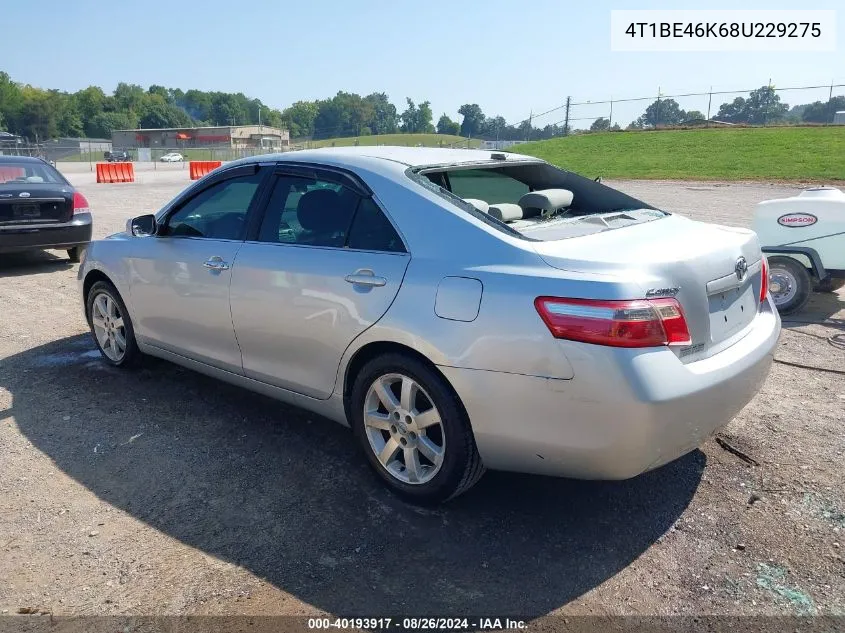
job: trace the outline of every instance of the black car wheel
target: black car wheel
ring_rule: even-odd
[[[769,290],[776,307],[781,314],[788,314],[800,310],[808,301],[813,284],[810,275],[805,266],[795,259],[787,256],[776,256],[768,258],[769,270]]]

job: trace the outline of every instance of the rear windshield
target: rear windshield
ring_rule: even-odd
[[[33,183],[67,184],[64,178],[51,166],[45,163],[24,161],[18,162],[5,162],[0,162],[0,185],[8,185]]]
[[[457,167],[424,169],[420,171],[427,179],[463,199],[478,199],[492,205],[504,203],[518,203],[521,196],[531,191],[550,189],[565,189],[574,193],[569,209],[569,214],[582,215],[640,209],[654,209],[650,205],[594,180],[555,167],[545,163],[524,164],[483,166],[469,168]]]

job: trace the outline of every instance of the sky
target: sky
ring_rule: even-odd
[[[576,102],[697,92],[751,89],[771,82],[777,87],[845,83],[845,10],[838,15],[836,53],[635,53],[610,51],[610,10],[615,9],[841,9],[841,1],[822,0],[807,6],[796,2],[660,2],[520,0],[353,0],[262,0],[142,1],[40,0],[37,30],[22,26],[31,23],[33,3],[3,1],[2,20],[7,25],[0,40],[0,68],[19,82],[71,92],[95,84],[110,93],[119,82],[242,93],[281,110],[295,101],[330,97],[340,90],[359,93],[386,92],[401,113],[407,98],[431,102],[436,121],[443,112],[457,121],[460,104],[477,102],[487,116],[500,114],[513,124],[563,104],[569,95]],[[642,112],[647,102],[614,105],[614,116],[623,126]],[[827,88],[801,94],[785,93],[782,100],[795,103],[827,99]],[[572,119],[608,115],[608,105],[572,107]],[[677,99],[683,109],[706,111],[707,97]],[[564,118],[562,108],[533,120],[538,126],[556,122]],[[720,102],[732,100],[733,95],[713,98],[713,115]]]

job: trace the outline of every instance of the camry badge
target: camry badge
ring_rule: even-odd
[[[30,197],[31,194],[28,192],[21,192],[19,195],[19,197],[26,198]]]
[[[742,281],[746,275],[748,270],[748,265],[746,260],[744,256],[740,256],[737,260],[735,266],[735,272],[738,280]]]
[[[680,290],[680,287],[670,287],[666,288],[648,289],[646,292],[646,298],[671,297],[675,297]]]

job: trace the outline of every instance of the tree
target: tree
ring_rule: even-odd
[[[788,104],[783,104],[772,86],[764,86],[751,92],[747,99],[740,97],[735,98],[733,102],[721,104],[716,118],[720,121],[758,125],[783,119],[789,110]]]
[[[398,128],[397,122],[398,118],[396,107],[389,102],[388,94],[383,93],[373,93],[364,97],[364,101],[368,104],[371,109],[371,116],[367,124],[373,134],[391,134],[396,132]]]
[[[610,122],[608,118],[600,117],[592,123],[590,127],[590,131],[596,132],[597,131],[607,131],[610,127]]]
[[[421,103],[417,107],[411,98],[406,98],[408,108],[401,114],[401,131],[408,133],[430,133],[434,132],[434,127],[432,123],[433,114],[430,106],[430,102],[426,101]]]
[[[836,111],[845,110],[845,96],[836,96],[826,102],[817,101],[805,106],[801,115],[801,120],[805,122],[824,123],[832,123]]]
[[[292,138],[312,137],[314,134],[314,125],[318,112],[318,102],[312,101],[297,101],[281,113],[282,122],[287,128]]]
[[[460,125],[456,122],[452,120],[444,113],[438,121],[436,128],[437,134],[452,135],[458,135],[460,131]]]
[[[139,125],[143,128],[163,128],[186,127],[190,126],[192,122],[191,118],[182,109],[167,102],[161,93],[148,95],[144,102],[140,108],[140,114]]]
[[[650,127],[655,128],[659,126],[670,126],[680,124],[686,117],[685,113],[674,99],[657,99],[650,105],[646,109],[644,113],[639,120],[641,127]]]
[[[475,135],[490,139],[504,140],[503,135],[508,127],[507,121],[501,116],[497,116],[484,119],[480,130]]]
[[[744,122],[745,111],[746,107],[746,100],[742,97],[737,97],[732,102],[721,104],[716,116],[716,120],[724,122],[729,122],[733,123]]]
[[[696,110],[692,110],[685,113],[685,117],[683,122],[697,121],[702,120],[706,120],[706,116],[701,112]]]
[[[340,91],[333,98],[318,102],[318,113],[314,122],[314,138],[327,138],[343,136],[359,136],[361,128],[366,126],[372,120],[374,109],[372,102],[366,101],[357,94]]]
[[[763,124],[783,118],[789,109],[789,105],[780,103],[780,98],[772,86],[764,86],[751,92],[746,102],[745,115],[746,122],[752,124]]]
[[[142,87],[138,85],[119,82],[114,92],[114,97],[118,111],[132,111],[137,113],[139,111],[144,99],[145,93]]]
[[[464,104],[459,108],[458,113],[463,116],[460,128],[461,136],[470,137],[478,136],[482,131],[484,124],[485,116],[478,104]]]
[[[102,112],[94,117],[89,126],[91,136],[98,138],[110,138],[113,130],[124,129],[132,129],[138,127],[138,120],[132,115],[128,113],[108,112]]]

